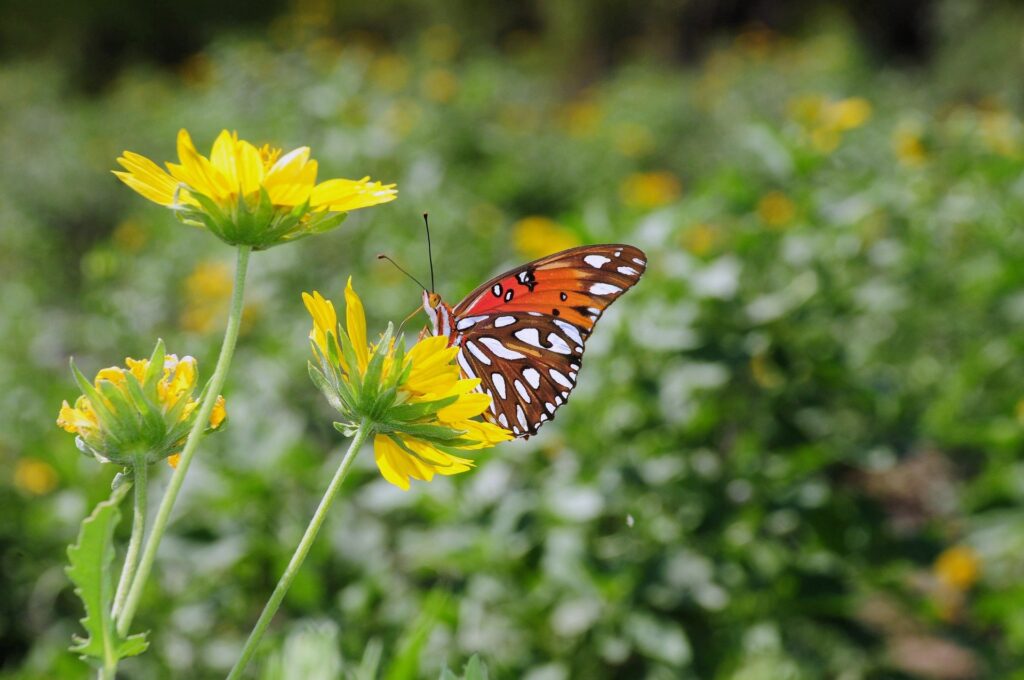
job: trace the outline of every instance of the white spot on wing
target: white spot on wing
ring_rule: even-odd
[[[527,356],[507,347],[496,338],[490,337],[481,337],[479,340],[481,344],[485,345],[491,352],[499,358],[509,360],[523,359]]]
[[[506,399],[506,384],[503,376],[499,373],[496,372],[491,374],[491,378],[495,388],[502,399]]]
[[[556,405],[549,402],[548,402],[544,404],[545,408],[548,412],[553,414],[554,413],[556,409]]]
[[[623,266],[621,267],[617,267],[617,271],[622,274],[630,276],[637,276],[639,273],[634,268],[628,267]]]
[[[632,258],[633,262],[639,265],[644,266],[646,263],[646,261],[642,259],[636,258]]]
[[[541,349],[540,338],[538,330],[535,328],[525,328],[517,331],[513,334],[516,338],[529,345],[536,348]]]
[[[457,356],[458,361],[463,372],[467,377],[471,379],[476,378],[476,376],[469,365],[468,361],[466,360],[464,352],[460,351]]]
[[[551,346],[549,349],[554,352],[567,355],[571,353],[571,349],[564,339],[554,333],[549,333],[547,339]]]
[[[514,386],[516,390],[522,398],[528,405],[532,400],[525,386],[522,382],[518,380],[514,380]]]
[[[523,375],[529,384],[535,389],[539,388],[541,377],[539,372],[533,368],[527,368],[523,370]]]
[[[491,365],[491,360],[472,340],[467,340],[465,343],[465,347],[481,362],[486,365]]]
[[[494,322],[494,327],[499,328],[505,327],[513,324],[516,322],[516,318],[512,316],[501,316],[496,318]]]
[[[467,330],[488,317],[486,316],[474,316],[472,317],[468,317],[461,319],[457,322],[457,330],[462,331]]]
[[[589,292],[598,295],[607,295],[620,292],[622,289],[616,286],[607,283],[600,282],[590,285]]]
[[[584,257],[584,261],[592,267],[599,269],[606,263],[611,261],[611,259],[604,256],[598,255],[589,255]]]
[[[583,339],[577,327],[567,322],[555,319],[554,322],[563,332],[567,336],[578,344],[583,345]]]
[[[502,413],[498,415],[498,420],[501,425],[506,428],[508,428],[508,421],[506,415]]]
[[[521,405],[517,404],[516,413],[517,419],[521,427],[525,430],[529,429],[526,418],[525,413]]]
[[[600,315],[601,314],[601,310],[597,308],[589,307],[588,306],[588,310],[592,315],[596,316],[595,317]]]
[[[573,384],[569,378],[559,371],[555,369],[549,369],[549,373],[554,381],[559,384],[565,387],[572,388]]]

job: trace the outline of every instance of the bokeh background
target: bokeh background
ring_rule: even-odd
[[[1024,11],[1018,4],[959,0],[848,3],[751,1],[482,3],[459,0],[174,2],[7,0],[0,13],[0,678],[86,678],[86,667],[65,650],[81,613],[63,571],[64,551],[90,507],[107,495],[114,469],[84,458],[54,422],[61,400],[77,394],[66,366],[71,354],[87,373],[149,352],[158,336],[211,371],[230,289],[232,251],[121,186],[109,172],[122,149],[171,160],[176,130],[186,126],[204,149],[225,126],[256,142],[311,146],[325,176],[370,176],[399,183],[399,201],[352,216],[339,231],[254,256],[243,333],[226,389],[231,427],[201,445],[137,620],[153,631],[151,652],[122,664],[125,678],[218,678],[229,668],[344,449],[330,412],[306,377],[308,325],[299,292],[315,288],[337,299],[351,273],[376,329],[406,316],[419,301],[416,287],[373,256],[385,251],[424,277],[426,254],[419,213],[431,211],[440,292],[453,302],[496,271],[571,244],[624,240],[648,251],[649,273],[599,324],[573,401],[538,437],[488,451],[474,472],[401,491],[384,483],[364,454],[275,623],[253,678],[335,678],[379,657],[379,678],[426,678],[479,652],[494,678],[955,679],[1024,677],[1024,360]]]

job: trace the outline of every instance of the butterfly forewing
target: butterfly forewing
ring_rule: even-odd
[[[530,436],[566,402],[577,381],[587,338],[607,306],[634,285],[646,268],[646,257],[641,250],[625,245],[598,245],[571,249],[529,263],[482,284],[453,310],[460,353],[458,357],[464,375],[481,379],[480,390],[492,396],[492,406],[488,418],[520,436]]]

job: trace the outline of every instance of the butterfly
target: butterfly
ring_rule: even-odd
[[[464,377],[480,379],[477,390],[491,396],[491,407],[484,417],[523,438],[531,436],[565,404],[577,382],[587,339],[606,308],[639,280],[646,267],[646,254],[630,245],[610,244],[576,247],[532,261],[483,283],[452,308],[437,293],[423,289],[423,307],[431,324],[430,333],[448,338],[450,346],[459,347],[457,359]]]

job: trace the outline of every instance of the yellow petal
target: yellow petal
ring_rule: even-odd
[[[418,461],[421,466],[427,466],[434,472],[444,475],[452,475],[467,471],[475,466],[473,461],[446,453],[423,441],[415,438],[403,438],[403,443],[424,460]]]
[[[464,431],[463,438],[474,440],[476,444],[462,447],[468,449],[488,448],[502,442],[513,439],[512,433],[492,423],[467,420],[457,423],[450,424],[452,428]]]
[[[194,190],[216,200],[222,200],[230,197],[235,188],[229,180],[206,158],[197,152],[186,129],[181,129],[178,136],[178,152],[180,165],[167,163],[167,167],[173,177],[184,183]]]
[[[214,429],[218,429],[227,417],[225,400],[223,396],[219,395],[216,400],[211,414],[209,423],[211,428]]]
[[[332,301],[325,299],[319,292],[314,291],[312,295],[302,292],[302,298],[305,306],[313,321],[313,327],[310,333],[309,337],[319,348],[325,357],[330,355],[328,351],[329,343],[328,336],[336,334],[338,325],[337,316]]]
[[[386,481],[404,490],[409,490],[408,475],[404,474],[397,469],[396,464],[401,456],[405,455],[387,436],[377,434],[374,439],[374,456],[379,470]]]
[[[318,166],[317,162],[309,159],[310,151],[309,147],[300,147],[286,154],[276,161],[268,171],[263,183],[274,205],[289,206],[301,205],[309,199],[316,180]]]
[[[179,186],[179,182],[148,158],[126,150],[116,161],[128,172],[112,171],[120,180],[147,199],[162,205],[169,206],[174,204],[175,194]]]
[[[238,186],[238,172],[236,160],[235,147],[237,140],[237,132],[230,132],[225,129],[218,135],[213,144],[210,156],[210,163],[233,185]]]
[[[358,181],[346,179],[331,179],[316,185],[313,189],[310,199],[312,207],[339,212],[348,211],[380,204],[392,201],[397,197],[397,191],[394,184],[384,185],[380,182],[370,182],[368,176]]]
[[[169,456],[168,455],[167,462],[172,469],[176,469],[179,463],[181,457],[181,453],[176,453]]]
[[[362,303],[352,286],[350,276],[345,289],[346,307],[346,328],[359,364],[360,373],[364,373],[368,363],[368,356],[365,313]]]
[[[437,416],[440,421],[447,423],[452,423],[456,421],[465,420],[478,416],[488,409],[491,403],[491,397],[479,392],[461,395],[455,403],[443,408],[438,411]]]
[[[236,143],[236,167],[238,175],[238,183],[244,195],[249,195],[259,191],[264,178],[264,171],[263,162],[258,149],[245,140]]]

